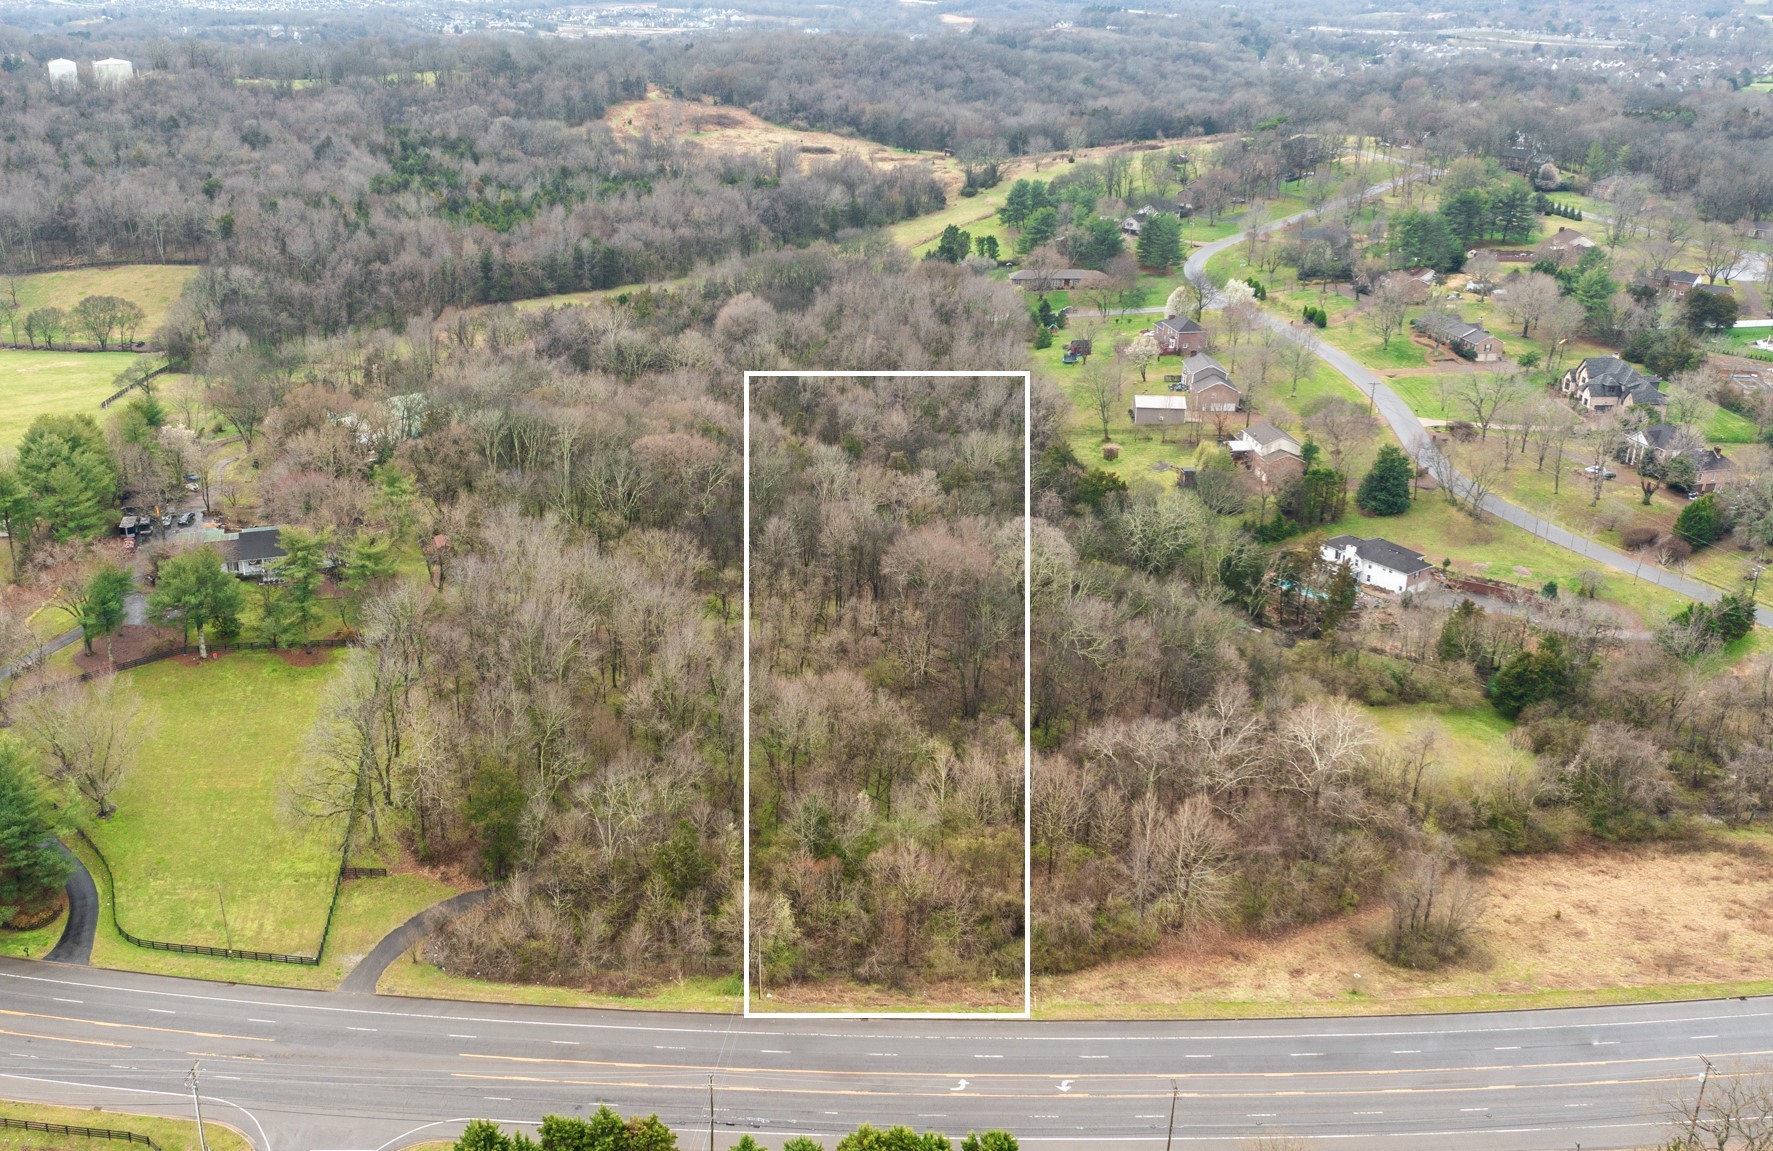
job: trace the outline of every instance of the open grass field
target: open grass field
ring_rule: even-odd
[[[302,760],[304,742],[331,672],[330,659],[312,667],[296,667],[273,653],[231,653],[199,667],[170,659],[122,674],[149,706],[148,729],[136,765],[114,797],[119,812],[107,822],[87,817],[85,827],[107,856],[119,884],[117,912],[124,926],[141,937],[213,946],[311,954],[319,939],[331,895],[342,827],[292,827],[282,812],[282,785]]]
[[[114,352],[106,353],[27,351],[0,349],[0,449],[15,445],[37,415],[85,412],[97,418],[103,414],[98,405],[115,390],[114,378],[136,358],[132,353]]]
[[[121,939],[108,915],[102,912],[93,952],[93,966],[215,981],[324,990],[335,989],[347,973],[388,933],[428,907],[464,889],[460,886],[426,874],[401,872],[382,879],[354,880],[344,884],[325,952],[318,966],[301,966],[175,954],[139,948]],[[77,841],[70,845],[86,864],[98,886],[101,906],[108,906],[105,876],[93,855]],[[367,865],[393,865],[396,861],[368,852],[354,852],[353,863]],[[318,938],[319,924],[316,920],[314,938],[302,946],[307,951]]]
[[[94,295],[111,295],[133,302],[143,309],[146,316],[135,332],[137,340],[150,340],[164,321],[168,311],[198,269],[196,265],[158,265],[148,264],[39,273],[16,277],[18,300],[22,313],[42,306],[55,306],[69,311],[83,298]],[[70,339],[84,342],[84,335],[70,332]]]
[[[1485,876],[1486,911],[1477,927],[1478,953],[1457,967],[1429,973],[1389,967],[1371,954],[1365,942],[1388,915],[1379,905],[1271,939],[1227,938],[1205,941],[1067,976],[1036,979],[1037,1012],[1052,1017],[1146,1016],[1192,1018],[1483,1010],[1647,1001],[1768,993],[1773,985],[1773,846],[1762,836],[1717,836],[1716,847],[1700,851],[1646,850],[1510,859]]]
[[[150,1137],[162,1151],[198,1151],[203,1144],[196,1124],[190,1120],[139,1114],[96,1106],[76,1108],[0,1100],[0,1116],[31,1121],[129,1131]],[[0,1151],[118,1151],[139,1145],[122,1142],[29,1131],[0,1129]],[[236,1128],[205,1115],[202,1132],[210,1151],[252,1151],[252,1145]],[[189,1099],[168,1103],[169,1109],[187,1110]]]
[[[1427,731],[1434,739],[1431,753],[1434,765],[1429,770],[1429,780],[1463,784],[1489,779],[1511,767],[1531,768],[1534,757],[1508,743],[1506,738],[1512,724],[1487,704],[1461,708],[1422,704],[1369,708],[1365,715],[1387,742],[1402,746]]]

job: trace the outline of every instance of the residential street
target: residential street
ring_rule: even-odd
[[[1718,588],[1683,576],[1600,545],[1491,493],[1481,502],[1484,511],[1564,549],[1628,575],[1703,602],[1715,602],[1723,592]],[[1411,457],[1427,468],[1438,451],[1419,418],[1385,381],[1343,351],[1314,338],[1309,332],[1264,310],[1263,319],[1274,330],[1291,339],[1308,344],[1317,355],[1355,385],[1362,392],[1373,397],[1377,409]],[[1216,255],[1244,240],[1244,232],[1199,248],[1188,257],[1184,271],[1189,277],[1204,276],[1206,265]],[[1263,230],[1278,229],[1313,213],[1301,213],[1267,224]],[[1757,623],[1773,627],[1773,610],[1757,606]],[[1370,193],[1386,186],[1378,184]]]

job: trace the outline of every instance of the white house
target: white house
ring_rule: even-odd
[[[130,61],[116,58],[108,58],[94,62],[93,67],[94,81],[101,87],[119,87],[133,78],[133,66]]]
[[[62,58],[49,60],[46,67],[51,87],[76,87],[78,80],[78,69],[74,61]]]
[[[1349,564],[1357,581],[1395,592],[1414,590],[1430,582],[1434,568],[1422,554],[1378,537],[1364,539],[1350,535],[1339,535],[1328,540],[1320,547],[1323,560],[1333,565]]]

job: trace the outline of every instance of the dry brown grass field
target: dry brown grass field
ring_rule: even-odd
[[[1484,880],[1488,906],[1478,928],[1478,955],[1462,966],[1423,973],[1386,966],[1364,944],[1383,924],[1387,910],[1379,905],[1267,940],[1222,938],[1036,983],[1036,1010],[1045,1015],[1216,1016],[1396,1012],[1694,997],[1747,992],[1749,984],[1773,982],[1773,851],[1765,840],[1748,837],[1703,850],[1652,849],[1610,851],[1509,860]]]

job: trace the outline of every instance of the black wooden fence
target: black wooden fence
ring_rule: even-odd
[[[105,872],[107,894],[113,924],[121,938],[135,946],[158,951],[265,962],[313,966],[319,963],[319,954],[309,956],[197,945],[148,939],[134,934],[123,927],[117,915],[115,878],[107,859],[84,829],[76,828],[76,834],[99,861]],[[329,909],[328,926],[332,916]]]
[[[138,936],[123,927],[117,915],[115,878],[108,861],[101,850],[84,829],[76,828],[76,833],[103,866],[112,922],[120,937],[135,946],[159,951],[252,961],[317,967],[324,955],[344,882],[348,879],[381,878],[390,874],[386,868],[348,865],[357,817],[357,804],[347,816],[347,824],[340,851],[340,864],[335,875],[335,883],[319,942],[313,955],[291,954],[153,940]],[[368,781],[360,767],[357,785],[360,794]]]
[[[181,646],[169,646],[132,659],[111,662],[101,668],[82,672],[76,677],[76,682],[88,682],[121,672],[190,653],[190,648],[188,643]],[[207,645],[211,655],[234,651],[261,651],[348,647],[352,641],[343,637],[329,637],[285,646],[280,650],[276,644],[260,641],[237,641]],[[53,690],[64,681],[39,685],[14,694],[11,698],[22,700]],[[6,720],[0,720],[0,726],[6,726]]]
[[[135,1132],[113,1129],[59,1124],[0,1117],[0,1128],[4,1128],[102,1139],[142,1144],[157,1151],[159,1147],[151,1137]]]

